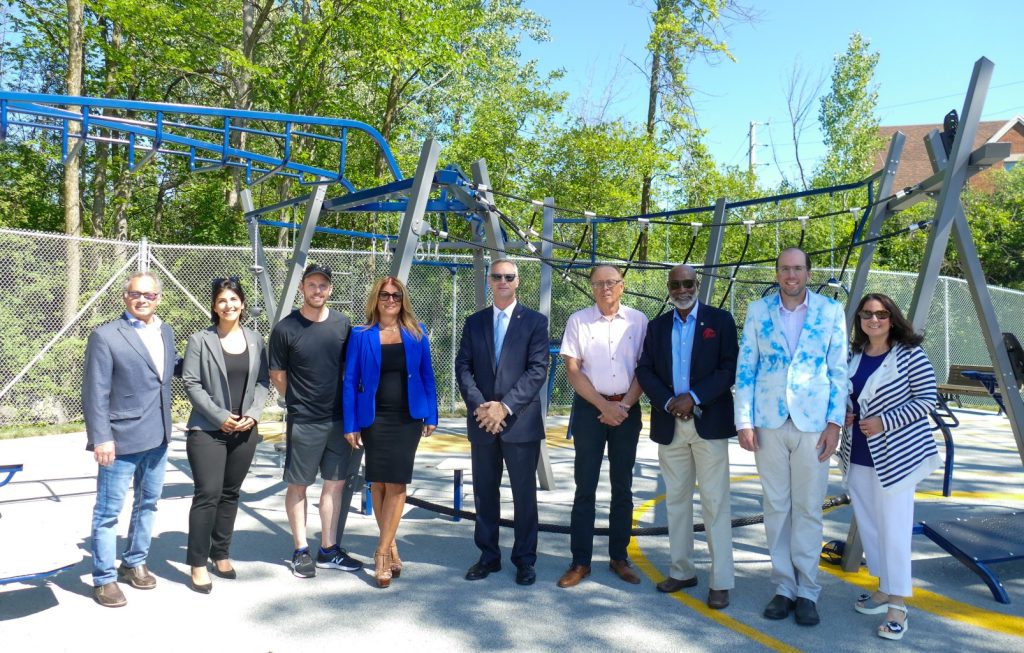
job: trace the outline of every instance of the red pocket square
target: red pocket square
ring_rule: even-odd
[[[709,328],[704,329],[703,334],[703,339],[711,339],[717,336],[715,329],[709,327]]]

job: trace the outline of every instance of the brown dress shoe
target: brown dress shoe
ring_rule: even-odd
[[[729,590],[723,590],[709,589],[707,600],[708,607],[715,609],[725,609],[729,604]]]
[[[611,560],[609,564],[610,569],[616,573],[622,580],[632,584],[640,584],[641,579],[632,571],[629,560]]]
[[[126,567],[122,562],[117,571],[118,581],[126,583],[132,587],[137,589],[146,590],[155,588],[156,584],[156,579],[149,571],[144,563],[135,567]]]
[[[562,588],[567,588],[575,586],[581,582],[586,577],[590,575],[591,569],[589,565],[572,565],[561,577],[556,584]]]
[[[669,577],[657,584],[656,587],[658,591],[666,593],[673,593],[685,588],[693,587],[698,584],[698,580],[696,576],[691,578],[682,580]]]
[[[100,606],[113,608],[125,606],[127,601],[117,582],[113,582],[100,586],[94,588],[94,599]]]

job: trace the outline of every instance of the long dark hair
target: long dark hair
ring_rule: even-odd
[[[223,291],[232,291],[237,295],[243,304],[243,308],[239,315],[239,325],[246,318],[246,312],[244,306],[246,302],[245,292],[240,284],[238,276],[228,278],[217,278],[212,280],[211,287],[212,291],[211,298],[211,321],[214,326],[219,325],[219,317],[214,309],[218,298]]]
[[[863,351],[868,342],[868,337],[861,325],[859,314],[867,302],[873,300],[879,302],[890,314],[890,330],[887,343],[891,346],[895,343],[910,347],[919,345],[923,342],[924,336],[915,332],[912,325],[904,316],[899,308],[889,296],[881,293],[870,293],[863,296],[858,305],[856,310],[851,347],[852,351],[856,353]]]

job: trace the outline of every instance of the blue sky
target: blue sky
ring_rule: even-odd
[[[755,23],[733,26],[725,38],[737,61],[695,62],[690,70],[700,125],[708,131],[706,140],[719,164],[747,165],[749,122],[771,122],[757,128],[757,141],[769,146],[758,148],[759,176],[766,185],[780,181],[780,167],[791,180],[796,172],[783,87],[795,62],[813,76],[825,75],[822,93],[827,92],[834,56],[845,51],[850,34],[859,30],[882,55],[874,76],[879,90],[878,115],[883,125],[938,123],[951,108],[960,111],[975,60],[984,55],[996,64],[985,106],[983,120],[1008,119],[1024,111],[1024,53],[1021,44],[1021,0],[987,0],[974,4],[985,12],[968,11],[969,3],[940,0],[860,0],[854,3],[836,0],[765,0],[750,3],[761,16]],[[537,60],[542,73],[561,68],[566,74],[557,87],[570,93],[569,109],[595,115],[604,107],[603,116],[641,123],[646,117],[646,79],[636,66],[644,67],[649,11],[655,0],[527,0],[527,6],[550,21],[551,42],[522,44],[523,58]],[[801,136],[801,159],[812,168],[825,153],[816,121],[817,102],[807,131]]]

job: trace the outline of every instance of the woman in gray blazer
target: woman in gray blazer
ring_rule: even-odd
[[[193,406],[187,425],[186,449],[196,487],[189,517],[187,562],[191,567],[190,585],[196,592],[209,593],[213,584],[207,569],[207,559],[213,561],[213,572],[220,577],[232,579],[237,576],[229,558],[229,549],[236,516],[241,485],[250,467],[258,440],[257,427],[269,390],[268,362],[262,336],[241,324],[245,309],[245,294],[236,277],[213,280],[211,307],[211,327],[191,336],[187,344],[182,374],[186,392]]]

